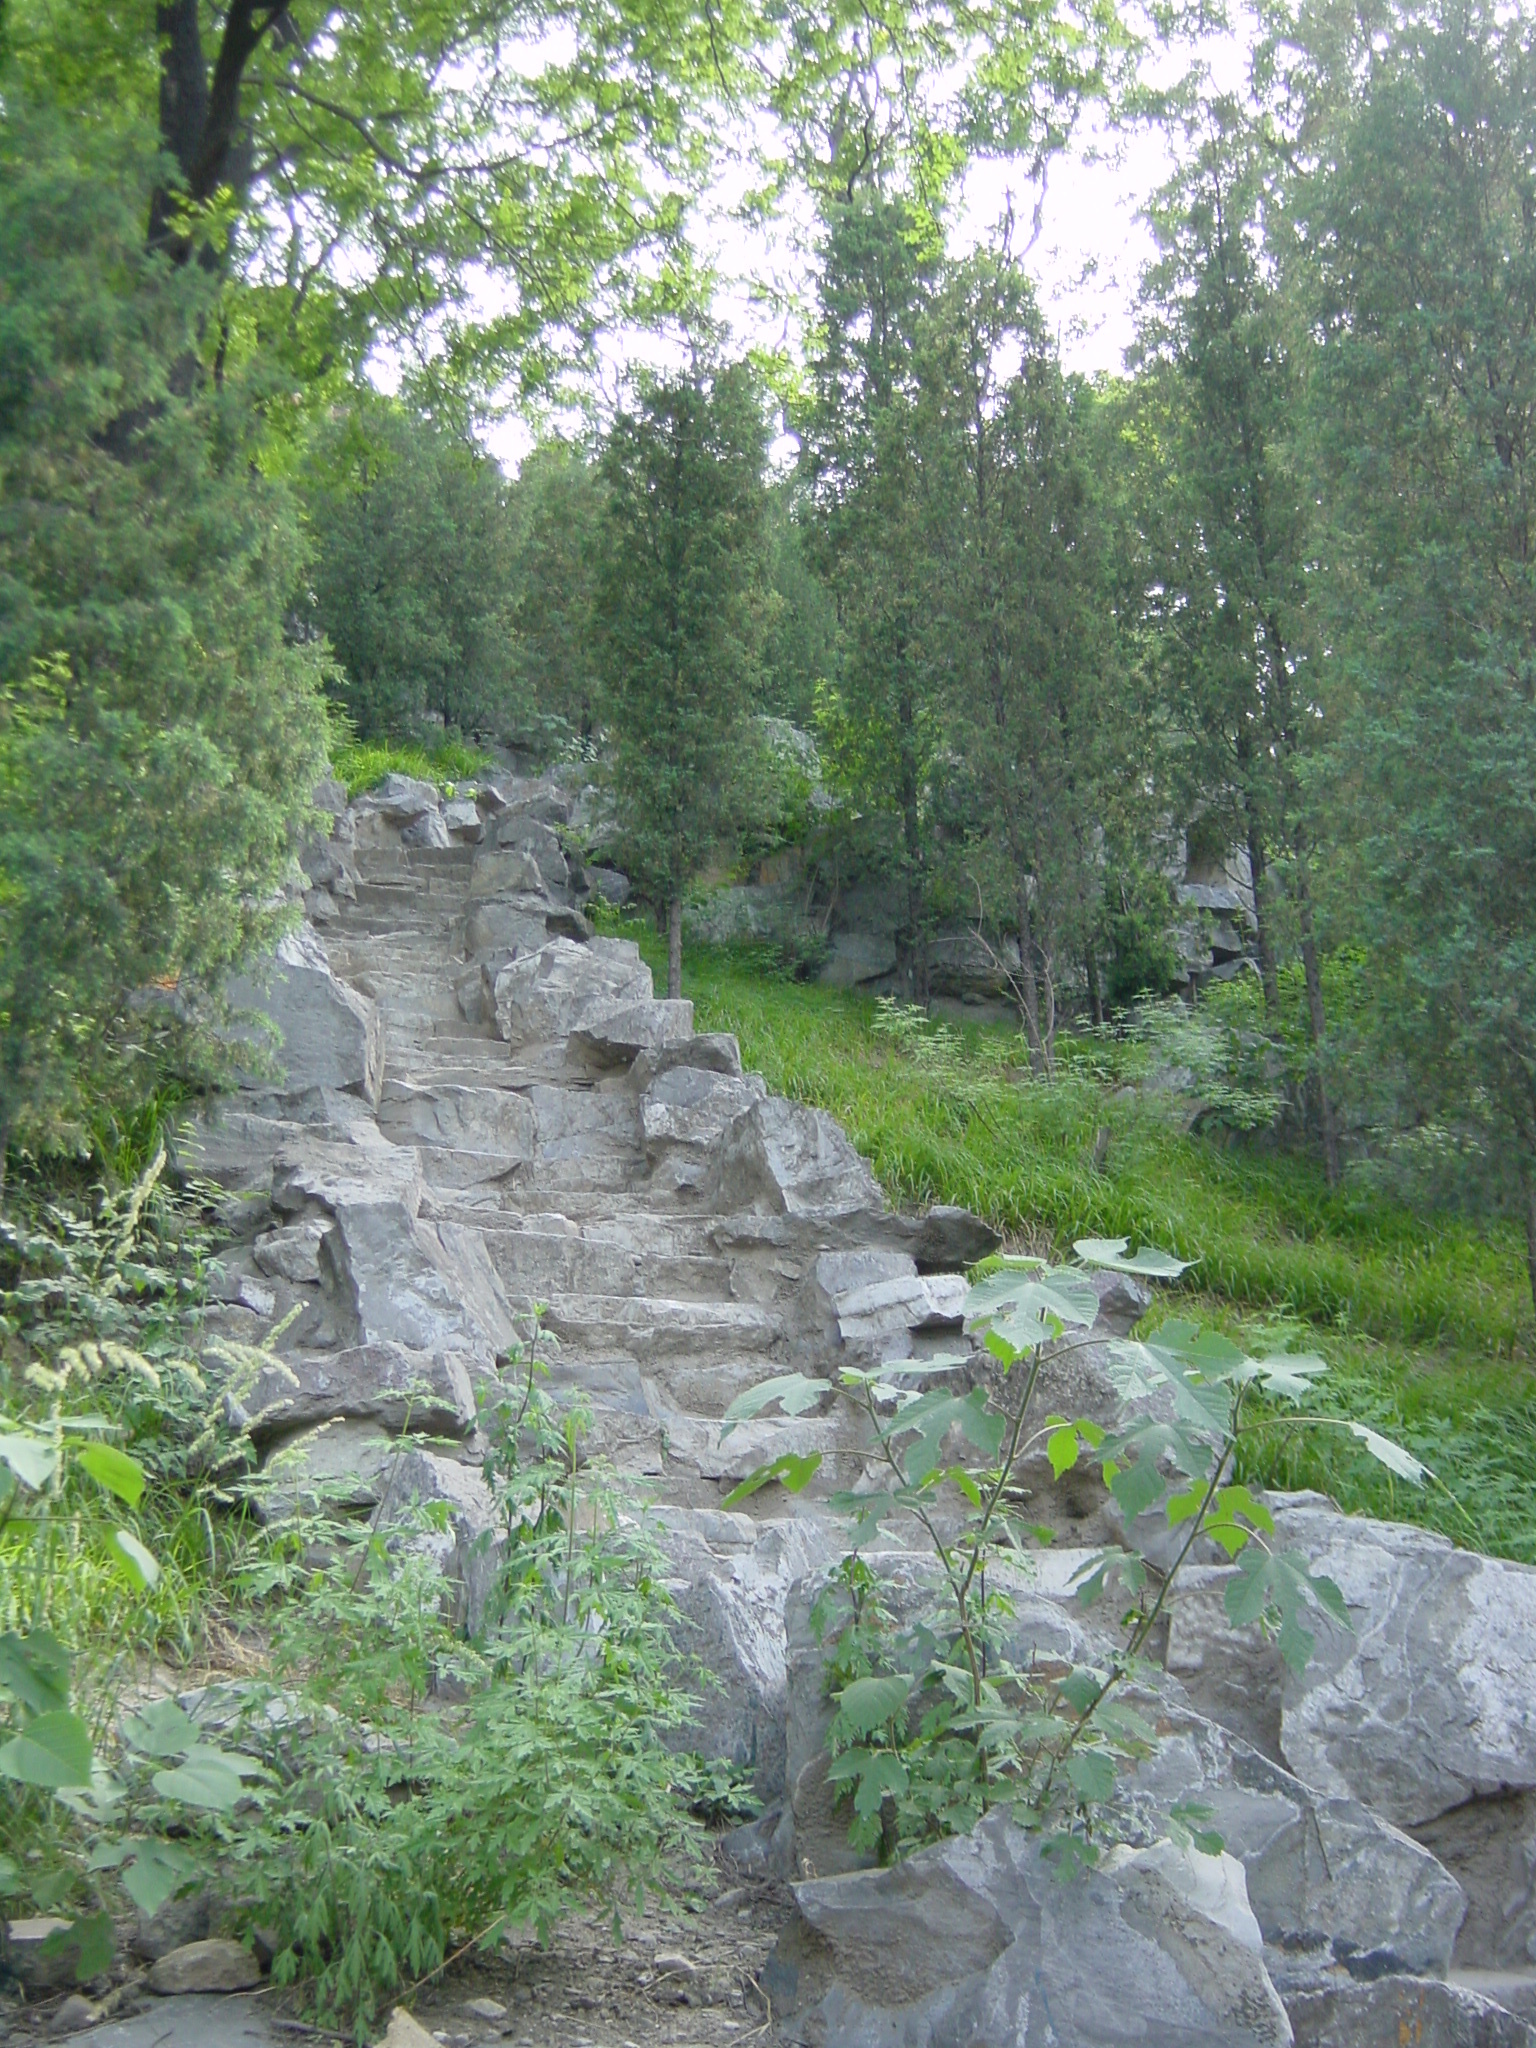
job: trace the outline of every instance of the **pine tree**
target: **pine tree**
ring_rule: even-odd
[[[609,741],[606,772],[626,857],[643,893],[666,912],[669,997],[681,994],[681,910],[685,892],[712,854],[730,844],[751,803],[754,748],[748,726],[763,570],[765,425],[762,399],[748,366],[737,364],[702,375],[643,386],[638,406],[617,418],[604,450],[601,469],[608,488],[604,561],[596,607],[603,680],[603,710]]]

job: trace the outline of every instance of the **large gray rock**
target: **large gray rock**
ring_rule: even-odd
[[[665,1582],[684,1620],[677,1644],[686,1657],[697,1660],[717,1683],[698,1690],[695,1716],[680,1738],[686,1748],[751,1769],[757,1794],[768,1802],[784,1792],[787,1689],[784,1609],[791,1584],[826,1565],[841,1545],[838,1530],[808,1518],[756,1524],[748,1516],[715,1510],[662,1509],[658,1517],[669,1568]]]
[[[435,785],[427,781],[392,772],[378,784],[357,799],[354,809],[360,813],[372,812],[398,825],[404,825],[440,808],[440,797]]]
[[[276,1026],[282,1042],[274,1057],[284,1076],[278,1086],[286,1092],[315,1088],[351,1091],[371,1104],[377,1101],[382,1082],[385,1051],[383,1027],[374,1003],[336,978],[314,927],[304,924],[282,938],[268,971],[232,978],[225,990],[232,1009],[263,1012]],[[274,1084],[255,1078],[249,1086],[265,1092]]]
[[[514,1045],[561,1040],[615,1012],[654,999],[651,975],[632,942],[598,939],[584,945],[558,937],[528,956],[515,959],[497,975],[494,996],[498,1035]]]
[[[1455,1880],[1428,1851],[1349,1797],[1324,1797],[1192,1708],[1177,1685],[1165,1680],[1155,1694],[1134,1694],[1141,1713],[1157,1725],[1160,1737],[1150,1757],[1121,1774],[1114,1823],[1128,1839],[1145,1842],[1165,1832],[1172,1809],[1190,1800],[1209,1808],[1213,1827],[1245,1869],[1249,1899],[1262,1931],[1270,1972],[1281,1984],[1308,1983],[1335,1968],[1445,1972],[1466,1903]],[[819,1872],[847,1869],[857,1863],[846,1843],[848,1815],[833,1809],[825,1785],[824,1743],[833,1710],[825,1690],[825,1662],[847,1599],[814,1576],[792,1588],[786,1607],[788,1712],[786,1764],[800,1851]],[[1008,1594],[1014,1609],[1004,1649],[1010,1662],[1108,1666],[1114,1645],[1100,1630],[1084,1625],[1071,1590],[1078,1556],[1050,1551],[1041,1559],[1035,1575],[997,1565],[989,1573],[989,1587]],[[880,1579],[881,1599],[899,1632],[926,1618],[939,1630],[948,1625],[948,1608],[931,1559],[921,1552],[876,1552],[865,1559]],[[820,1636],[810,1623],[818,1599],[825,1615]]]
[[[1139,2041],[1220,2048],[1287,2048],[1292,2031],[1267,1972],[1241,1889],[1241,1870],[1228,1859],[1201,1858],[1166,1845],[1065,1882],[1043,1856],[1040,1841],[1019,1831],[1000,1810],[981,1822],[971,1836],[938,1844],[894,1868],[805,1881],[794,1886],[796,1912],[762,1977],[785,2039],[817,2048],[1096,2048]]]
[[[427,1086],[389,1080],[378,1111],[380,1129],[395,1143],[430,1149],[434,1157],[434,1180],[463,1184],[504,1179],[534,1157],[535,1115],[526,1097],[511,1090],[475,1087],[442,1082]]]
[[[321,1243],[322,1281],[346,1337],[354,1345],[397,1344],[415,1353],[464,1353],[468,1361],[486,1364],[516,1336],[513,1315],[479,1232],[461,1225],[429,1221],[415,1214],[407,1202],[388,1198],[376,1201],[343,1201],[334,1206],[335,1224]]]
[[[878,1361],[911,1357],[915,1332],[949,1330],[958,1336],[963,1320],[967,1284],[961,1275],[919,1275],[913,1258],[904,1252],[877,1247],[823,1253],[815,1261],[804,1290],[807,1309],[825,1339]]]
[[[504,1535],[492,1493],[477,1467],[421,1447],[413,1447],[401,1457],[389,1475],[380,1519],[394,1519],[411,1506],[437,1506],[445,1511],[447,1527],[416,1539],[429,1550],[455,1591],[457,1622],[471,1634],[478,1632],[486,1618],[504,1554]]]
[[[693,1004],[686,1000],[657,1000],[635,1003],[606,1014],[571,1034],[570,1051],[579,1059],[595,1067],[629,1067],[641,1053],[658,1051],[683,1043],[692,1036]]]
[[[1328,1624],[1320,1628],[1316,1655],[1303,1673],[1286,1681],[1280,1741],[1291,1766],[1322,1789],[1352,1792],[1403,1827],[1424,1823],[1472,1799],[1536,1789],[1536,1569],[1455,1549],[1445,1539],[1417,1528],[1342,1515],[1324,1505],[1304,1501],[1283,1509],[1277,1520],[1280,1536],[1339,1586],[1350,1612],[1353,1634]]]
[[[1465,1988],[1427,1979],[1387,1976],[1370,1983],[1342,1982],[1287,2000],[1297,2048],[1536,2048],[1536,2030],[1491,2000]]]
[[[435,1435],[463,1436],[473,1425],[476,1411],[473,1391],[461,1356],[452,1352],[417,1353],[394,1343],[371,1343],[338,1351],[293,1355],[264,1370],[249,1388],[227,1399],[228,1419],[259,1443],[335,1418],[375,1421],[392,1430],[409,1429]]]
[[[254,1989],[261,1981],[261,1970],[254,1955],[239,1943],[228,1939],[202,1939],[171,1950],[156,1960],[148,1973],[149,1990],[161,1996],[240,1991]]]
[[[519,893],[494,897],[472,905],[465,918],[466,950],[473,956],[536,951],[549,941],[546,919],[550,906],[543,896]]]
[[[776,1097],[765,1097],[740,1116],[721,1141],[712,1173],[703,1191],[706,1203],[722,1212],[756,1212],[816,1223],[830,1223],[862,1216],[883,1216],[885,1205],[880,1186],[835,1119],[828,1113]]]
[[[705,1182],[724,1132],[755,1102],[767,1095],[761,1077],[718,1072],[706,1066],[676,1063],[649,1080],[640,1097],[641,1132],[654,1186],[696,1192]]]

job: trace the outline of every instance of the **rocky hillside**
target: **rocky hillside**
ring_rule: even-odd
[[[791,1368],[825,1377],[850,1358],[918,1357],[962,1345],[963,1268],[993,1246],[992,1232],[965,1211],[896,1215],[832,1118],[768,1094],[728,1036],[694,1034],[690,1004],[660,1002],[633,946],[591,935],[567,797],[554,781],[502,782],[460,802],[398,777],[349,807],[334,785],[335,835],[308,853],[307,924],[283,945],[268,984],[235,991],[277,1023],[283,1051],[202,1133],[202,1169],[247,1199],[215,1322],[248,1342],[297,1309],[279,1344],[284,1365],[239,1398],[285,1497],[323,1482],[345,1507],[385,1512],[414,1495],[448,1504],[443,1563],[473,1624],[491,1566],[474,1399],[541,1309],[553,1389],[591,1406],[591,1446],[656,1507],[697,1649],[722,1682],[702,1707],[696,1747],[751,1766],[768,1813],[729,1843],[740,1863],[793,1879],[796,1909],[765,1979],[784,2038],[812,2043],[1283,2042],[1532,2043],[1516,2008],[1536,2013],[1536,1572],[1457,1552],[1418,1530],[1349,1520],[1311,1496],[1276,1502],[1281,1539],[1338,1581],[1352,1614],[1296,1680],[1257,1633],[1230,1630],[1220,1600],[1226,1568],[1214,1548],[1182,1582],[1144,1702],[1162,1740],[1126,1785],[1121,1842],[1081,1884],[1065,1888],[1004,1815],[891,1871],[856,1868],[825,1785],[823,1664],[809,1609],[842,1545],[824,1493],[858,1481],[869,1451],[846,1416],[757,1419],[720,1440],[724,1409],[747,1386]],[[1099,1489],[1040,1494],[1059,1540],[1015,1586],[1015,1656],[1107,1663],[1111,1645],[1080,1615],[1069,1584],[1086,1546],[1119,1539]],[[757,1494],[750,1514],[721,1509],[730,1484],[783,1450],[822,1452],[821,1495]],[[931,1588],[931,1566],[897,1539],[871,1558],[897,1608],[917,1611]],[[1114,1389],[1091,1349],[1047,1397],[1069,1413],[1110,1412]],[[1179,1846],[1169,1813],[1195,1799],[1227,1844],[1219,1860]],[[1144,1302],[1122,1279],[1105,1279],[1100,1332],[1126,1329]]]

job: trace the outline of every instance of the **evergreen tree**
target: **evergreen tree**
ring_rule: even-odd
[[[209,280],[144,251],[144,219],[156,163],[152,148],[37,113],[9,91],[0,136],[0,878],[0,1142],[54,1143],[97,1101],[144,1085],[167,1038],[184,1038],[202,989],[277,931],[295,839],[313,822],[309,796],[325,768],[319,648],[288,644],[281,623],[304,563],[299,523],[288,491],[262,474],[255,370],[227,346],[220,376],[202,373],[197,349],[217,332]]]
[[[591,744],[597,723],[599,688],[594,639],[595,588],[601,549],[604,488],[599,472],[579,448],[553,440],[537,448],[525,462],[513,490],[512,503],[518,527],[515,622],[518,638],[517,662],[523,696],[530,709],[537,740],[554,747],[572,738]]]
[[[643,387],[638,406],[618,417],[604,447],[602,472],[609,491],[604,558],[597,603],[608,747],[606,774],[628,862],[641,888],[667,915],[669,997],[680,995],[682,902],[686,890],[713,854],[730,844],[752,801],[751,770],[756,751],[749,726],[763,574],[765,425],[762,399],[749,367],[739,364]]]
[[[1318,359],[1308,423],[1331,514],[1326,582],[1331,686],[1341,737],[1321,784],[1335,812],[1375,991],[1374,1071],[1400,1077],[1399,1121],[1433,1120],[1462,1134],[1488,1198],[1514,1200],[1525,1216],[1533,1298],[1536,1294],[1536,265],[1536,28],[1527,16],[1463,0],[1435,0],[1361,23],[1326,11],[1305,23],[1290,84],[1313,140],[1312,171],[1297,192],[1298,240],[1314,266]]]
[[[498,466],[470,441],[393,405],[363,402],[326,424],[309,462],[308,514],[315,539],[312,616],[340,663],[339,693],[362,735],[416,734],[432,713],[447,727],[508,738],[527,724],[527,706],[518,687],[513,620],[514,536],[507,484]]]
[[[915,348],[921,313],[931,295],[940,255],[932,224],[903,201],[875,193],[830,206],[819,290],[821,348],[812,366],[813,397],[804,426],[804,474],[815,518],[818,564],[836,606],[841,654],[835,690],[823,704],[822,733],[831,774],[865,832],[864,859],[895,879],[897,974],[909,1000],[926,1001],[934,842],[931,769],[942,738],[928,633],[927,542],[916,441],[918,394]]]

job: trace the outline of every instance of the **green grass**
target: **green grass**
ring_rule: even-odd
[[[1231,1328],[1282,1325],[1295,1342],[1328,1357],[1323,1408],[1370,1422],[1409,1444],[1458,1496],[1395,1484],[1340,1432],[1320,1436],[1278,1429],[1256,1476],[1285,1486],[1318,1485],[1349,1507],[1423,1521],[1476,1546],[1536,1563],[1536,1340],[1521,1241],[1512,1229],[1415,1214],[1376,1195],[1330,1191],[1309,1161],[1247,1143],[1186,1134],[1170,1105],[1080,1068],[1049,1084],[1004,1078],[1023,1050],[1009,1032],[967,1028],[961,1073],[943,1086],[875,1030],[875,1005],[855,995],[793,983],[759,959],[696,949],[685,959],[684,990],[695,1002],[697,1028],[735,1031],[745,1059],[778,1091],[837,1114],[895,1202],[963,1202],[1027,1245],[1066,1252],[1075,1236],[1122,1236],[1160,1245],[1197,1262],[1188,1279],[1197,1312]],[[664,955],[649,927],[628,924],[655,968]],[[1099,1130],[1110,1132],[1103,1172],[1093,1163]]]
[[[389,774],[398,773],[429,782],[450,793],[459,782],[472,780],[491,769],[490,757],[458,740],[446,739],[429,747],[400,741],[349,741],[332,748],[332,772],[347,787],[349,800],[375,786]]]

